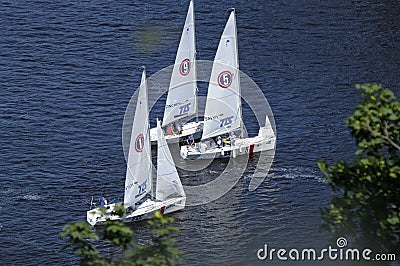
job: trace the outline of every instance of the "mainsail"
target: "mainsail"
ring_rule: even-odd
[[[179,197],[185,197],[185,193],[178,174],[173,160],[167,144],[160,124],[158,120],[157,121],[158,150],[157,155],[157,172],[156,195],[156,200],[160,201],[164,201],[168,199]]]
[[[196,55],[195,36],[194,11],[193,1],[191,1],[189,7],[185,23],[181,37],[173,69],[167,98],[164,112],[163,123],[163,127],[182,118],[189,117],[197,113],[197,97],[196,66],[195,59]]]
[[[151,165],[152,165],[151,158],[148,112],[148,103],[147,88],[146,73],[144,69],[142,76],[137,102],[134,120],[133,123],[129,148],[127,168],[125,184],[124,203],[125,206],[131,206],[133,205],[151,191],[152,172]]]
[[[230,15],[220,40],[217,52],[214,61],[209,84],[204,117],[204,126],[202,140],[229,132],[241,127],[241,104],[240,87],[239,70],[236,25],[235,18],[235,11],[233,10]]]

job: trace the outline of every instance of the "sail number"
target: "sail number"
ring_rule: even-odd
[[[143,134],[139,134],[136,139],[135,142],[135,148],[136,152],[140,153],[141,152],[143,151],[144,143],[144,138]]]
[[[218,76],[218,85],[223,88],[228,88],[232,83],[232,73],[229,71],[222,71]]]
[[[231,124],[232,124],[233,116],[229,116],[229,117],[224,118],[220,120],[220,127],[225,127]]]
[[[184,114],[189,112],[191,103],[188,103],[179,107],[179,114]]]
[[[183,76],[187,76],[189,74],[190,70],[190,60],[191,59],[187,58],[183,60],[182,61],[180,64],[179,70],[181,75]]]

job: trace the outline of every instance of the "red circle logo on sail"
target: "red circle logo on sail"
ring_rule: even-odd
[[[232,73],[229,71],[222,71],[218,76],[218,85],[223,88],[228,88],[232,83]]]
[[[144,138],[143,134],[139,134],[136,139],[135,142],[135,148],[136,152],[140,152],[139,153],[143,151],[144,145]]]
[[[190,70],[190,60],[191,59],[187,58],[183,60],[182,61],[180,65],[179,70],[179,71],[182,76],[187,76],[189,74]]]

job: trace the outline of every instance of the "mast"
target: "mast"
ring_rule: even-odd
[[[239,111],[240,126],[240,134],[243,138],[243,130],[242,111],[241,92],[240,73],[239,66],[239,62],[238,55],[239,57],[238,48],[238,43],[236,40],[235,44],[236,48],[236,62],[238,86],[239,100],[239,108],[238,113]],[[235,39],[238,40],[237,34],[236,17],[236,11],[234,7],[232,10],[234,18],[234,31]]]
[[[148,180],[150,189],[146,188],[144,189],[150,193],[151,200],[154,197],[153,192],[153,180],[152,169],[151,154],[150,133],[149,113],[148,106],[148,91],[147,80],[146,67],[142,66],[143,70],[143,74],[141,75],[145,78],[144,84],[145,92],[146,112],[146,121],[145,130],[147,138],[147,140],[145,140],[145,151],[148,152],[148,157],[147,155],[148,161],[148,165],[147,165],[149,173],[149,177]]]
[[[241,117],[241,104],[238,63],[238,55],[237,38],[235,18],[235,14],[233,9],[223,31],[214,60],[209,83],[204,118],[204,125],[202,139],[205,139],[234,131],[242,128]]]
[[[196,45],[194,45],[194,49],[195,49],[194,53],[193,64],[194,77],[195,83],[195,99],[196,109],[195,114],[196,118],[196,122],[198,122],[198,94],[197,75],[197,65],[196,60],[197,54]],[[193,7],[192,11],[193,23],[193,35],[194,41],[192,42],[196,43],[195,24],[194,4],[194,2],[195,1],[191,0],[191,3]]]
[[[143,198],[146,194],[151,192],[152,181],[151,162],[151,152],[148,116],[149,116],[148,107],[148,100],[147,87],[146,72],[144,68],[142,75],[141,84],[139,90],[134,120],[132,126],[128,157],[125,183],[124,204],[127,207],[132,206],[137,202]]]
[[[162,122],[162,126],[165,126],[176,121],[189,117],[198,116],[197,97],[197,84],[196,65],[195,61],[196,57],[195,29],[194,16],[194,7],[193,1],[190,1],[189,7],[179,44],[172,73]]]

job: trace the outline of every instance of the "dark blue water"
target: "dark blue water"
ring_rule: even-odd
[[[149,75],[173,63],[188,5],[185,1],[156,1],[2,1],[0,8],[0,178],[0,261],[2,265],[69,265],[78,263],[77,257],[59,251],[64,242],[59,236],[62,226],[69,222],[84,219],[91,196],[107,191],[110,198],[121,196],[126,168],[121,141],[121,128],[126,107],[140,79],[139,66],[146,65]],[[187,265],[267,265],[257,260],[256,251],[266,243],[276,247],[327,247],[330,234],[319,230],[321,224],[320,209],[328,205],[332,194],[315,164],[318,159],[333,160],[351,157],[355,145],[343,123],[361,97],[353,84],[367,82],[379,82],[399,93],[400,69],[400,3],[396,1],[199,1],[195,2],[198,58],[212,61],[227,17],[226,8],[237,7],[240,68],[260,86],[268,99],[275,117],[278,134],[276,161],[262,185],[254,192],[247,191],[246,185],[252,170],[251,166],[233,190],[219,200],[203,206],[191,207],[173,215],[181,231],[178,242],[185,255]],[[223,169],[222,162],[200,173],[183,174],[183,182],[189,184],[190,178],[203,179]],[[255,133],[258,129],[250,124],[249,131]],[[162,114],[163,106],[158,106],[155,112]],[[138,228],[138,237],[144,231]]]

